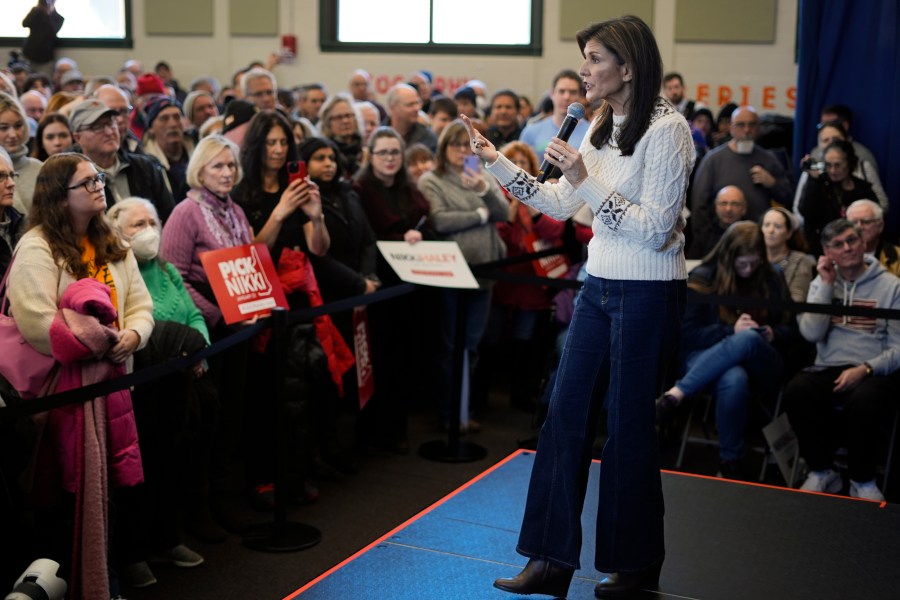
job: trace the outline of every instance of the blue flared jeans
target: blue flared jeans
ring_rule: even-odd
[[[783,368],[780,354],[761,334],[750,328],[726,337],[707,349],[691,353],[686,359],[687,372],[675,385],[689,397],[709,387],[715,393],[716,423],[719,439],[720,459],[725,460],[739,460],[743,457],[744,435],[751,389],[762,393],[774,393],[780,383]]]
[[[547,560],[565,567],[579,569],[582,540],[581,522],[597,418],[606,393],[608,437],[602,453],[596,543],[596,569],[605,572],[638,571],[661,561],[664,557],[663,504],[655,418],[655,398],[660,392],[678,341],[687,290],[685,281],[637,281],[609,280],[589,276],[577,301],[562,355],[545,423],[542,428],[530,482],[517,551],[525,556]]]

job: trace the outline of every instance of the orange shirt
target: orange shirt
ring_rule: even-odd
[[[117,294],[117,290],[111,273],[108,267],[105,263],[98,266],[95,263],[95,249],[93,245],[86,236],[81,242],[82,250],[82,262],[88,266],[89,276],[106,285],[110,288],[110,292],[112,305],[118,309]],[[117,327],[117,322],[112,324]]]

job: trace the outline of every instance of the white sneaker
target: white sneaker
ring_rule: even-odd
[[[857,482],[851,479],[850,482],[850,496],[863,499],[880,502],[884,502],[885,498],[880,490],[877,486],[874,479],[870,481],[862,483]]]
[[[799,489],[806,491],[825,493],[837,493],[842,489],[843,483],[839,473],[831,469],[821,471],[810,471],[805,481]]]

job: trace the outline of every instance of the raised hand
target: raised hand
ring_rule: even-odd
[[[466,128],[470,139],[470,142],[473,153],[488,163],[493,163],[498,158],[499,154],[494,145],[474,128],[469,119],[466,115],[459,115]]]

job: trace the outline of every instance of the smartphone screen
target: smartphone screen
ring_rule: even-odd
[[[474,155],[467,155],[464,160],[464,168],[469,170],[475,173],[480,173],[481,167],[481,161],[479,157],[473,154]]]
[[[305,179],[307,175],[306,165],[304,161],[289,161],[287,164],[287,168],[289,179],[289,184],[298,179]]]

